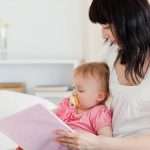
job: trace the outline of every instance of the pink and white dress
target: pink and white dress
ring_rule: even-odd
[[[69,98],[66,98],[59,104],[56,112],[56,115],[61,119],[68,125],[73,129],[78,130],[86,131],[94,134],[97,135],[99,130],[105,127],[110,126],[111,128],[111,120],[112,114],[110,110],[104,105],[98,105],[92,108],[87,111],[81,113],[77,113],[77,111],[69,102]]]

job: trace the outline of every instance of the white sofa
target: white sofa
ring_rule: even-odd
[[[0,91],[0,119],[17,112],[22,110],[35,104],[39,103],[43,105],[49,109],[49,110],[54,109],[56,108],[55,104],[49,102],[48,100],[34,96],[20,93],[7,91]],[[1,133],[0,134],[0,150],[15,150],[16,144],[7,137]]]

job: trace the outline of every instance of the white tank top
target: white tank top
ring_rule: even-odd
[[[113,111],[112,125],[113,129],[113,136],[128,136],[142,134],[150,134],[150,68],[142,82],[139,85],[135,86],[131,86],[121,85],[119,81],[118,80],[116,72],[113,66],[115,59],[116,59],[117,51],[114,51],[114,54],[112,51],[112,55],[107,60],[108,64],[110,68],[110,89],[112,97],[112,100],[111,107]]]

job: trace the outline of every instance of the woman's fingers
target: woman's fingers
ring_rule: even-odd
[[[71,144],[76,145],[78,144],[76,139],[74,138],[62,137],[64,138],[57,138],[56,140],[61,143]]]
[[[70,132],[62,130],[58,130],[54,133],[56,133],[57,137],[61,137],[70,138],[76,139],[78,135],[76,132]]]
[[[77,146],[73,144],[62,144],[65,146],[70,150],[79,150]]]
[[[60,143],[61,143],[66,146],[70,149],[73,150],[77,150],[78,148],[77,149],[78,145],[78,135],[74,132],[69,132],[61,130],[59,130],[56,132],[57,136],[56,140]]]
[[[61,130],[59,130],[56,132],[57,136],[57,141],[62,144],[68,147],[69,150],[98,150],[98,149],[100,150],[99,145],[99,144],[101,140],[99,140],[103,137],[99,137],[93,134],[85,132],[79,132],[81,133],[73,132],[69,132]]]

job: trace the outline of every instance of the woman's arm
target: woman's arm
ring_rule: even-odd
[[[103,140],[103,142],[106,141],[106,145],[108,146],[104,146],[104,150],[150,150],[150,135],[148,136],[136,136],[132,137],[116,138],[110,138],[108,139],[104,137]]]
[[[118,137],[118,138],[102,136],[98,136],[88,133],[75,133],[67,132],[60,130],[56,132],[58,136],[57,141],[67,146],[71,149],[84,150],[105,150],[150,150],[150,136],[129,137],[123,138]]]
[[[112,137],[112,128],[109,126],[103,128],[99,130],[98,131],[98,135],[102,136],[101,135]]]

